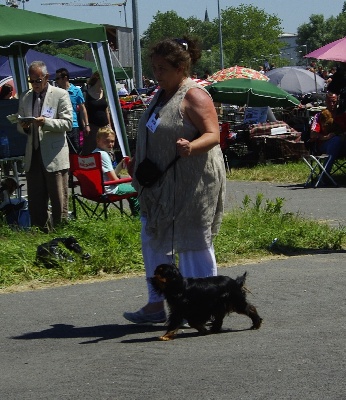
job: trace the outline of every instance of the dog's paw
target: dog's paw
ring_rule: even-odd
[[[174,335],[166,335],[168,334],[161,336],[159,338],[160,341],[167,341],[172,340],[174,339]]]
[[[252,327],[249,329],[253,330],[256,330],[260,328],[262,324],[263,321],[262,318],[260,318],[254,323],[253,323]]]
[[[166,332],[163,336],[159,337],[159,340],[163,341],[167,341],[172,340],[174,339],[178,331],[178,329],[174,329],[176,330],[171,330]]]

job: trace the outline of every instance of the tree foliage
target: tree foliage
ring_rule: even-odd
[[[309,22],[303,24],[298,27],[298,31],[297,44],[300,45],[307,44],[309,52],[314,50],[332,41],[333,36],[332,32],[334,25],[335,18],[333,17],[326,20],[322,14],[314,14],[309,17]],[[330,31],[327,31],[326,27],[329,27]]]
[[[299,26],[297,32],[297,45],[307,45],[308,52],[311,52],[327,44],[343,37],[346,35],[346,2],[345,0],[341,12],[336,17],[324,18],[323,14],[312,14],[309,19],[309,21]],[[327,61],[323,61],[324,64],[328,63]]]
[[[240,5],[239,7],[232,8],[228,8],[222,12],[222,22],[223,44],[226,65],[241,64],[251,64],[255,58],[258,62],[270,54],[278,54],[282,45],[278,39],[282,31],[280,26],[281,20],[276,16],[267,14],[265,11],[253,6]]]
[[[278,54],[281,46],[278,36],[282,33],[281,21],[277,16],[268,14],[263,10],[251,5],[242,5],[238,7],[229,7],[221,12],[224,63],[225,67],[237,64],[250,65],[254,59],[261,60],[268,54]],[[150,67],[147,59],[148,49],[153,43],[168,37],[180,37],[186,34],[199,39],[203,51],[201,59],[195,69],[200,76],[206,70],[217,71],[220,67],[219,22],[218,17],[211,22],[199,20],[193,16],[186,19],[179,17],[175,11],[170,11],[165,13],[158,12],[154,17],[153,21],[145,32],[142,39],[143,73],[150,76]]]
[[[142,62],[144,75],[151,76],[151,70],[148,58],[148,51],[153,44],[165,38],[178,38],[187,35],[197,38],[203,37],[206,30],[201,21],[193,17],[186,19],[179,17],[175,11],[170,11],[163,13],[159,11],[154,17],[152,22],[144,33],[141,41],[142,53]]]
[[[36,50],[43,53],[52,55],[54,56],[58,54],[62,54],[73,57],[81,59],[85,59],[85,54],[90,51],[90,47],[87,43],[79,44],[75,44],[75,42],[67,43],[66,44],[56,43],[42,44],[35,47]]]

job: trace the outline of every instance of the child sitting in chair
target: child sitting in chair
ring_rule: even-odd
[[[108,181],[113,180],[115,181],[120,179],[118,175],[121,170],[125,168],[125,161],[123,160],[118,164],[115,170],[113,168],[112,161],[109,152],[113,150],[114,145],[115,141],[115,134],[113,130],[109,127],[103,127],[98,130],[96,137],[97,148],[92,153],[98,152],[101,154],[102,168],[103,175],[104,181]],[[111,185],[105,186],[106,193],[121,195],[123,195],[136,192],[131,183],[122,183],[118,185]],[[136,196],[128,198],[128,200],[132,215],[137,217],[139,214],[139,202]]]

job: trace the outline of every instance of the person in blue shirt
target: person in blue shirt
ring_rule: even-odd
[[[92,153],[99,152],[101,156],[103,177],[104,181],[119,180],[119,174],[121,170],[126,168],[126,163],[124,159],[119,162],[115,169],[114,169],[111,158],[110,153],[112,153],[115,141],[115,132],[109,127],[103,127],[98,130],[96,137],[97,148]],[[129,183],[122,183],[117,185],[111,185],[105,186],[106,193],[121,195],[123,195],[136,192],[133,186]],[[135,196],[128,198],[130,209],[133,216],[139,216],[139,204],[136,194]]]
[[[55,82],[57,86],[68,91],[72,105],[73,111],[73,121],[72,130],[67,133],[67,137],[69,149],[70,154],[79,154],[81,150],[80,145],[80,128],[79,124],[78,113],[80,113],[80,120],[84,131],[87,133],[90,131],[87,112],[85,105],[85,101],[84,97],[80,88],[76,86],[69,82],[69,71],[65,68],[61,68],[56,71],[56,75]]]

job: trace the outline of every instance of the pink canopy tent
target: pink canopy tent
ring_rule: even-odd
[[[312,58],[326,60],[337,61],[342,62],[346,62],[346,37],[344,37],[319,48],[309,53],[304,56],[306,58]]]

